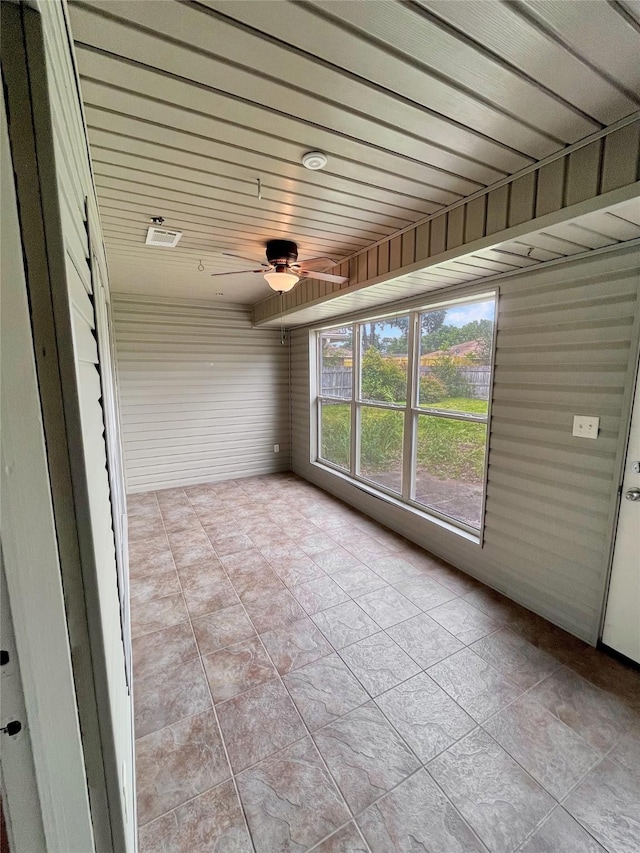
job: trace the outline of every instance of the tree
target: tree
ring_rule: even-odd
[[[361,324],[361,342],[362,352],[364,352],[371,347],[377,347],[379,343],[379,339],[376,332],[377,326],[377,322],[371,322]]]
[[[446,331],[455,327],[443,326],[447,313],[446,309],[442,309],[428,312],[422,315],[421,324],[421,350],[423,353],[435,351],[447,347],[443,346],[446,342]]]
[[[426,335],[435,332],[441,328],[446,317],[447,309],[441,309],[428,312],[422,315],[421,332],[422,335]]]
[[[468,340],[476,340],[480,345],[473,359],[484,364],[488,364],[491,357],[493,338],[494,324],[492,320],[486,319],[482,319],[479,321],[474,321],[463,328],[467,330],[469,335]]]

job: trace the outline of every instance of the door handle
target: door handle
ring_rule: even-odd
[[[632,501],[640,501],[640,488],[629,488],[625,493],[625,499]]]

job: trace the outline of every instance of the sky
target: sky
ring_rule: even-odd
[[[444,322],[447,325],[454,326],[459,328],[474,320],[489,319],[494,319],[494,306],[493,301],[458,306],[454,306],[448,309],[446,318]],[[381,337],[397,338],[401,336],[402,332],[398,329],[385,325],[380,331]]]
[[[484,303],[477,303],[469,305],[452,307],[448,310],[445,324],[457,327],[461,327],[474,320],[489,319],[494,319],[494,306],[493,301]]]

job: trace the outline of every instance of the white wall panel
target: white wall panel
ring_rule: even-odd
[[[252,329],[249,309],[241,306],[221,306],[210,303],[118,297],[114,302],[116,353],[120,383],[127,486],[129,492],[141,491],[269,473],[289,469],[289,346],[282,343],[278,329]],[[280,453],[274,453],[273,445],[280,444]]]
[[[490,432],[486,521],[482,547],[405,509],[394,507],[312,462],[314,450],[309,439],[314,408],[309,391],[309,328],[292,331],[292,400],[293,470],[555,623],[590,642],[597,641],[608,574],[610,541],[619,477],[620,455],[627,421],[632,370],[637,354],[640,251],[627,249],[603,257],[567,262],[555,267],[525,272],[501,280],[494,394]],[[571,437],[572,419],[575,413],[600,416],[601,429],[597,442]]]

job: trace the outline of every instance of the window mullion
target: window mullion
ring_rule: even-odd
[[[417,328],[420,316],[416,313],[412,313],[409,318],[408,333],[407,366],[407,388],[405,408],[402,475],[402,499],[409,501],[413,492],[413,486],[415,475],[413,463],[414,453],[414,427],[415,419],[413,415],[414,402],[416,398],[417,378],[418,374],[416,366],[417,362],[416,354],[419,350]]]
[[[352,386],[351,409],[351,458],[350,470],[353,477],[358,475],[360,467],[360,432],[359,427],[360,419],[358,406],[356,401],[360,399],[360,325],[355,323],[352,329]]]
[[[315,371],[316,391],[315,400],[316,422],[316,436],[315,459],[322,459],[322,407],[321,396],[323,391],[322,382],[322,339],[320,333],[316,333],[315,337],[316,343],[316,360]]]

